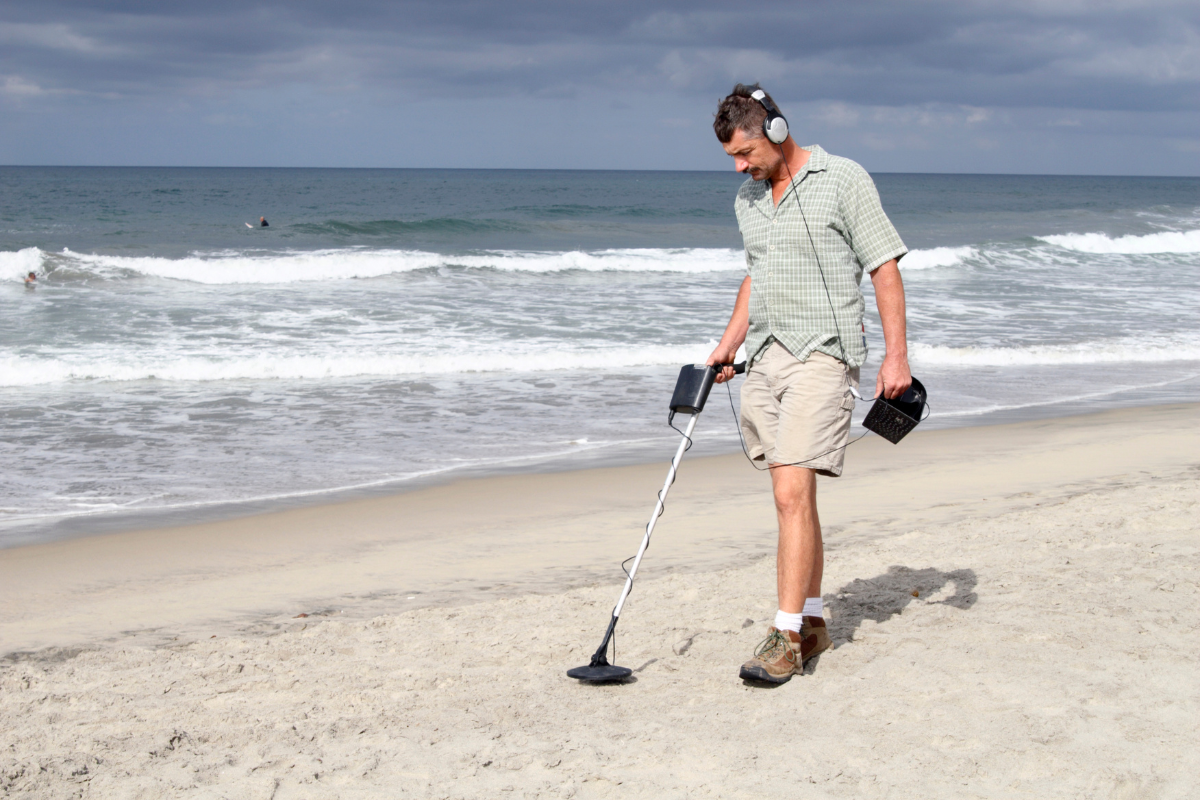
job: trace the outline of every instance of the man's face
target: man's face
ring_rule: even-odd
[[[778,169],[782,159],[779,149],[763,136],[750,138],[744,131],[739,129],[734,131],[730,142],[723,144],[724,151],[734,159],[736,171],[748,174],[755,180],[762,180],[772,177]]]

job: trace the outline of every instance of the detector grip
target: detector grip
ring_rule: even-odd
[[[739,363],[719,364],[712,365],[712,367],[715,371],[719,371],[725,367],[732,367],[735,374],[744,374],[746,370],[746,362],[744,361]]]

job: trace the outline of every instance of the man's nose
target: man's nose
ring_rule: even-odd
[[[738,172],[747,172],[749,167],[748,160],[749,159],[739,158],[735,160],[735,170]]]

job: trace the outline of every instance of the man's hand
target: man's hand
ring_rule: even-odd
[[[887,354],[877,376],[875,393],[876,397],[882,396],[888,399],[895,399],[904,394],[912,384],[911,372],[906,357]]]
[[[738,346],[731,346],[722,342],[717,347],[706,361],[706,365],[726,364],[728,365],[733,363],[737,352]],[[715,383],[722,383],[732,379],[735,373],[732,366],[725,366],[722,370],[718,371],[715,378]]]

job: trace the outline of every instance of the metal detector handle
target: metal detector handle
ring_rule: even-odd
[[[732,367],[735,374],[744,374],[746,370],[746,362],[744,361],[739,363],[715,364],[711,366],[715,371],[719,371],[725,367]]]

